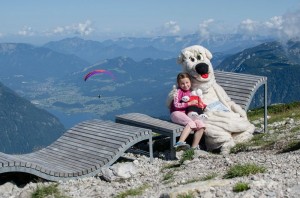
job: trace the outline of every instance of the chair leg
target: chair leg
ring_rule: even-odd
[[[149,142],[149,148],[150,158],[150,162],[153,163],[153,145],[152,136],[152,132],[150,133]]]
[[[174,132],[170,138],[170,156],[171,160],[175,160],[176,158],[176,151],[174,147],[174,146],[176,142],[176,134],[175,136]]]
[[[266,133],[268,132],[267,125],[267,81],[264,86],[264,132]]]

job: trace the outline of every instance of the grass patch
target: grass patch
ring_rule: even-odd
[[[181,183],[182,184],[186,184],[193,183],[201,181],[201,178],[193,178],[195,179],[190,179],[185,182]]]
[[[294,140],[292,141],[286,145],[286,147],[282,149],[279,153],[284,153],[292,151],[299,150],[300,148],[300,141],[298,140]]]
[[[252,146],[259,146],[263,148],[269,148],[276,143],[277,139],[276,140],[277,136],[276,134],[264,133],[262,134],[260,134],[254,135],[252,139],[250,140],[249,145]]]
[[[185,181],[187,182],[185,182],[181,184],[186,184],[202,181],[206,181],[214,178],[217,177],[217,173],[214,173],[210,174],[201,178],[196,178]]]
[[[235,184],[234,188],[233,186],[233,191],[236,192],[240,192],[245,191],[249,189],[250,189],[249,184],[247,183],[241,182],[237,182],[239,183]]]
[[[202,178],[201,177],[201,181],[206,181],[214,178],[217,177],[217,173],[212,173],[208,175],[207,175]]]
[[[268,106],[268,115],[271,115],[271,117],[272,118],[268,119],[268,123],[272,123],[278,121],[283,119],[281,118],[290,117],[290,116],[293,112],[294,115],[292,116],[297,119],[300,119],[300,102],[296,101],[298,102],[294,102],[287,104],[279,104]],[[264,108],[262,107],[263,108],[252,109],[251,111],[247,112],[248,117],[250,121],[256,120],[264,116]]]
[[[174,173],[172,172],[168,172],[164,175],[162,180],[165,181],[169,180],[174,179]]]
[[[285,123],[290,119],[294,119],[296,121],[300,119],[300,101],[294,102],[287,104],[279,104],[268,106],[268,124],[270,124],[268,131],[272,131],[272,133],[264,133],[256,135],[250,141],[240,145],[236,145],[236,147],[232,148],[231,152],[234,153],[251,150],[252,148],[259,149],[277,149],[279,153],[283,152],[287,152],[300,149],[298,143],[293,140],[293,137],[300,134],[300,126],[296,126],[291,123],[291,127],[287,128]],[[247,112],[248,118],[250,121],[259,120],[264,116],[264,107],[261,108],[253,109]],[[274,122],[280,122],[279,125],[272,126]]]
[[[233,178],[238,177],[247,176],[252,174],[263,173],[267,170],[263,167],[258,166],[254,164],[248,164],[250,163],[242,165],[240,164],[239,164],[232,166],[223,177],[225,179]]]
[[[56,198],[67,198],[67,196],[63,195],[62,194],[59,190],[58,188],[58,184],[56,183],[45,186],[43,186],[37,185],[37,189],[33,192],[31,197],[34,198],[42,198],[50,196]]]
[[[129,196],[135,196],[142,195],[144,191],[148,188],[150,187],[146,184],[144,185],[143,185],[139,187],[134,189],[130,189],[126,191],[119,194],[120,195],[115,196],[115,198],[125,198]]]
[[[276,143],[277,139],[277,134],[263,133],[262,134],[258,134],[254,135],[252,139],[250,141],[243,143],[239,143],[230,149],[230,153],[237,154],[235,153],[242,152],[247,152],[252,147],[260,147],[261,149],[265,149],[272,148],[272,146]]]
[[[189,160],[193,160],[194,158],[194,153],[195,155],[194,150],[195,149],[189,149],[185,151],[183,152],[185,153],[183,153],[181,158],[179,162],[181,164],[185,163],[184,162],[184,161]]]
[[[298,132],[300,131],[300,126],[297,126],[291,129],[292,134],[293,133]]]
[[[271,133],[263,133],[254,135],[250,141],[244,143],[238,144],[232,148],[231,148],[230,152],[235,154],[239,152],[247,152],[253,148],[258,149],[273,149],[276,144],[279,140],[280,136],[280,131],[286,129],[283,125],[281,130],[280,126],[277,126],[275,132]],[[268,116],[271,116],[268,120],[268,125],[275,122],[284,120],[287,118],[300,119],[300,102],[293,102],[288,104],[279,104],[268,106]],[[248,119],[252,121],[261,119],[264,115],[264,107],[260,107],[262,108],[253,109],[247,112]],[[300,126],[297,126],[293,128],[292,127],[291,132],[299,132]],[[289,147],[292,149],[297,149],[297,145]],[[289,151],[289,148],[286,148],[285,151]]]
[[[230,149],[230,153],[231,153],[235,154],[239,152],[243,152],[248,151],[249,145],[248,143],[239,143],[237,144],[233,147]]]
[[[171,164],[165,165],[162,169],[162,170],[171,169],[175,169],[180,167],[182,165],[178,163],[175,164]]]
[[[179,194],[175,197],[177,198],[195,198],[194,193],[191,191],[187,192],[189,193],[185,193]]]

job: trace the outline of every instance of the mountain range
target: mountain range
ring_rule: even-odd
[[[177,57],[182,48],[192,45],[202,45],[217,54],[214,61],[217,61],[216,57],[222,54],[230,54],[241,51],[246,48],[252,47],[264,42],[272,40],[273,39],[260,36],[249,37],[238,34],[225,34],[215,35],[205,38],[196,33],[180,37],[178,36],[168,36],[152,38],[136,38],[126,37],[113,40],[107,40],[100,42],[101,41],[85,40],[77,37],[71,38],[67,38],[62,40],[49,42],[41,46],[66,54],[73,54],[91,63],[92,64],[102,60],[116,58],[121,56],[131,58],[136,61],[140,61],[147,58],[158,59],[168,59]]]
[[[268,104],[281,103],[287,103],[295,101],[299,101],[300,97],[300,88],[299,90],[300,82],[300,42],[296,40],[297,41],[290,40],[290,41],[283,43],[277,41],[264,43],[254,47],[246,49],[227,58],[216,68],[220,70],[229,71],[240,73],[245,73],[266,76],[268,77]],[[263,97],[256,97],[256,102],[261,101]],[[261,90],[258,96],[262,95]]]

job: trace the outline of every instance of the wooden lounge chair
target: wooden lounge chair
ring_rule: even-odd
[[[260,86],[264,85],[264,129],[267,133],[267,77],[254,75],[245,74],[219,71],[215,71],[216,80],[218,84],[222,86],[230,97],[234,101],[241,106],[244,110],[248,110],[254,95]],[[181,132],[184,127],[180,125],[148,116],[140,113],[129,113],[125,114],[116,116],[116,122],[125,124],[129,125],[142,127],[150,129],[154,132],[170,137],[170,142],[171,158],[174,159],[176,158],[176,152],[173,147],[176,142],[176,137],[180,136]]]
[[[67,131],[58,139],[52,144],[45,148],[29,154],[13,155],[2,153],[0,153],[0,173],[19,172],[28,173],[52,181],[66,180],[90,176],[94,176],[100,172],[101,172],[101,168],[112,165],[119,157],[123,155],[125,151],[129,149],[135,144],[144,140],[149,140],[149,147],[150,161],[152,162],[153,157],[152,144],[152,131],[148,129],[121,124],[109,121],[97,120],[90,120],[78,124]]]

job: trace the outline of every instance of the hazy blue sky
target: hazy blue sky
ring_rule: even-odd
[[[180,35],[197,32],[203,36],[207,36],[213,33],[234,33],[238,32],[248,34],[254,34],[258,32],[261,34],[269,34],[273,33],[290,36],[294,34],[299,36],[300,18],[300,0],[250,0],[246,1],[240,0],[189,0],[185,1],[181,0],[0,0],[0,42],[44,40],[56,38],[71,37],[78,35],[84,38],[94,38],[100,40],[125,36],[132,36],[137,37],[146,36],[173,35]]]

